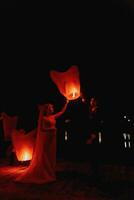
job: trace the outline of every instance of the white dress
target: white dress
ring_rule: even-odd
[[[47,117],[44,117],[44,119],[41,124],[40,129],[37,133],[37,136],[35,148],[32,161],[31,162],[28,168],[22,174],[17,177],[16,181],[26,183],[35,183],[40,184],[55,181],[56,179],[55,170],[56,172],[56,130],[55,126],[56,122],[55,117],[51,116]]]

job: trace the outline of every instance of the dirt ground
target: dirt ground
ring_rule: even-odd
[[[0,163],[0,199],[5,200],[65,200],[134,200],[134,166],[114,165],[106,164],[101,165],[101,177],[100,181],[96,182],[91,178],[92,173],[91,170],[90,163],[82,162],[60,161],[57,162],[57,168],[56,170],[57,178],[56,182],[52,183],[45,184],[39,185],[33,184],[29,184],[15,183],[14,180],[17,175],[23,172],[23,171],[26,166],[19,165],[17,166],[10,166],[5,162],[1,160]]]

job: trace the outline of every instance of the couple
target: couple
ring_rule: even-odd
[[[55,181],[56,179],[56,128],[56,119],[62,115],[65,111],[67,107],[67,105],[69,101],[67,99],[66,102],[64,106],[61,111],[55,114],[54,113],[54,107],[52,104],[48,104],[40,105],[39,108],[39,116],[37,130],[37,135],[35,147],[32,160],[31,160],[30,164],[26,170],[20,175],[16,178],[17,183],[18,182],[27,183],[32,183],[41,184]]]

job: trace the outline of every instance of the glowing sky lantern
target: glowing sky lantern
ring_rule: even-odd
[[[54,70],[51,70],[50,72],[50,76],[51,78],[58,88],[61,94],[65,96],[68,100],[74,100],[80,97],[80,86],[79,71],[77,66],[73,66],[71,67],[66,71],[62,72],[58,72]]]
[[[16,158],[17,156],[18,161],[28,161],[32,159],[33,151],[35,143],[35,138],[36,130],[32,130],[32,131],[26,134],[24,130],[14,130],[13,134],[12,135],[12,141],[15,153],[16,153]]]

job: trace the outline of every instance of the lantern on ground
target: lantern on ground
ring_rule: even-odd
[[[18,161],[30,161],[32,159],[33,151],[35,143],[35,136],[36,130],[32,130],[32,131],[26,134],[24,130],[20,129],[22,130],[14,130],[12,134],[12,141],[14,150]]]

